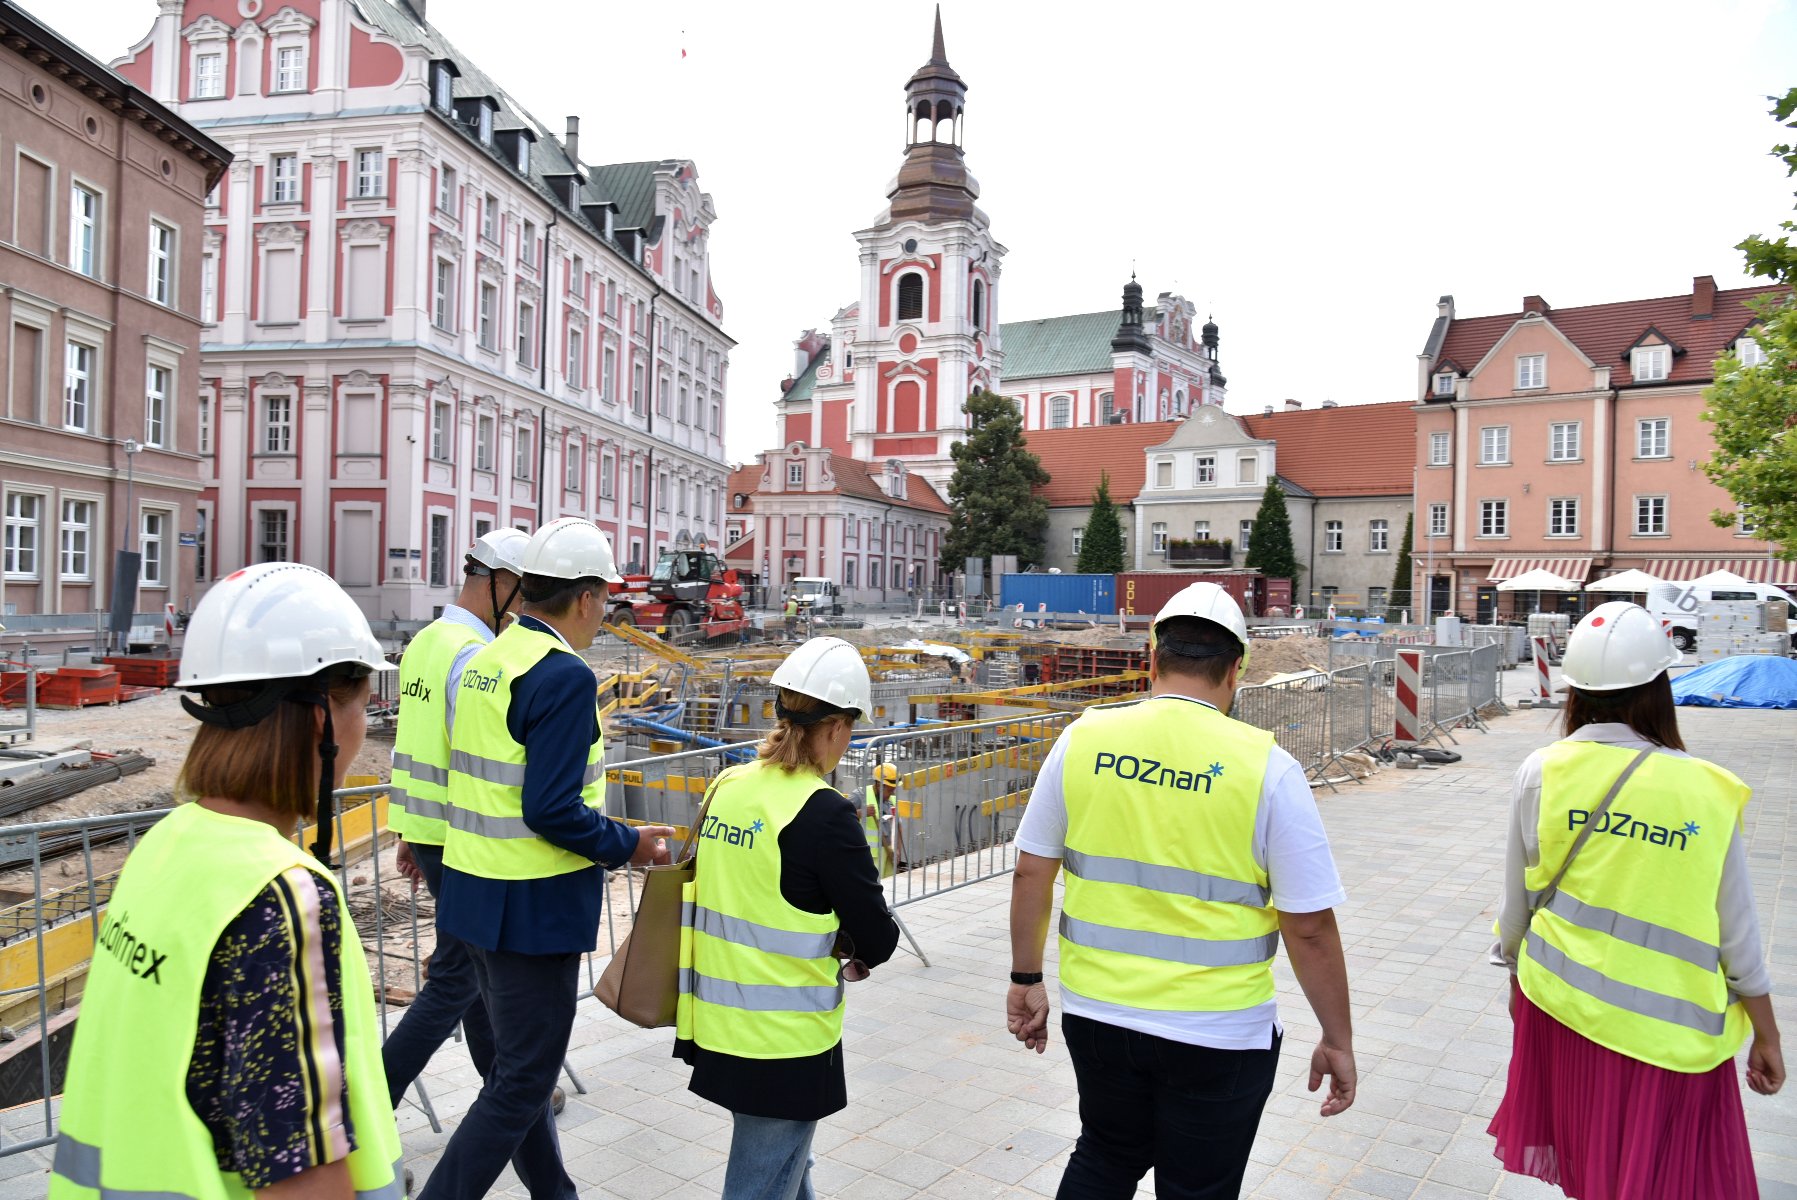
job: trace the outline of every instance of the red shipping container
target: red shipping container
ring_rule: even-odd
[[[1266,610],[1266,580],[1256,571],[1149,571],[1118,573],[1116,587],[1117,611],[1123,615],[1150,618],[1176,593],[1193,583],[1210,582],[1218,584],[1234,598],[1247,615],[1259,615]]]
[[[1276,607],[1287,613],[1291,612],[1292,594],[1292,581],[1288,579],[1267,579],[1266,584],[1266,605],[1261,614]]]

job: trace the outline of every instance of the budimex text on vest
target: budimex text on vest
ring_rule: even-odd
[[[160,967],[168,956],[155,951],[128,930],[129,914],[109,911],[101,923],[98,941],[100,945],[135,977],[161,984]]]
[[[1671,846],[1681,851],[1685,851],[1687,836],[1696,836],[1700,831],[1700,825],[1689,821],[1680,829],[1671,829],[1637,820],[1630,813],[1606,812],[1600,815],[1593,829],[1594,833],[1641,840],[1653,845]],[[1590,823],[1592,813],[1584,809],[1571,809],[1568,813],[1568,831]]]
[[[1102,752],[1097,754],[1093,773],[1097,775],[1108,770],[1120,779],[1179,790],[1211,792],[1213,778],[1223,775],[1224,767],[1214,762],[1208,770],[1198,771],[1185,770],[1152,758]]]

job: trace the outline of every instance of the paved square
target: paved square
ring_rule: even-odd
[[[1321,1197],[1558,1197],[1559,1189],[1500,1173],[1484,1129],[1501,1096],[1509,1042],[1503,974],[1485,963],[1502,868],[1503,826],[1512,774],[1528,751],[1553,739],[1557,713],[1521,711],[1492,723],[1492,733],[1460,732],[1462,763],[1427,772],[1383,771],[1370,782],[1318,793],[1350,900],[1339,914],[1348,956],[1361,1084],[1356,1108],[1325,1123],[1303,1083],[1316,1028],[1281,955],[1277,979],[1287,1035],[1280,1078],[1260,1129],[1245,1194],[1279,1200]],[[1008,962],[1008,876],[906,906],[900,913],[931,958],[928,968],[906,951],[852,991],[846,1020],[851,1106],[819,1126],[815,1178],[820,1194],[866,1199],[1052,1196],[1078,1127],[1072,1071],[1057,1035],[1044,1057],[1028,1054],[1004,1033],[1001,1007]],[[671,1032],[634,1030],[591,1001],[582,1005],[570,1057],[588,1091],[571,1097],[559,1123],[565,1156],[584,1196],[651,1199],[719,1194],[729,1136],[728,1115],[685,1091],[686,1069],[670,1058]],[[1739,773],[1756,791],[1746,820],[1755,885],[1782,1027],[1797,1036],[1797,821],[1797,716],[1789,713],[1680,709],[1680,722],[1691,749]],[[1796,1084],[1774,1099],[1744,1096],[1764,1198],[1797,1199],[1797,1089]],[[449,1131],[472,1100],[478,1081],[460,1046],[450,1046],[435,1059],[425,1081]],[[423,1182],[446,1139],[409,1103],[399,1116],[409,1164]],[[0,1159],[0,1200],[42,1196],[48,1159],[41,1152]],[[500,1186],[524,1194],[508,1171]],[[31,1134],[8,1121],[8,1138]]]

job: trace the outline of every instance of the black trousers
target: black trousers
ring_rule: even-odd
[[[1156,1195],[1167,1200],[1222,1200],[1239,1196],[1252,1144],[1275,1077],[1281,1038],[1276,1033],[1265,1050],[1221,1050],[1182,1043],[1065,1013],[1061,1024],[1077,1079],[1082,1130],[1057,1192],[1058,1200],[1130,1200],[1148,1169],[1154,1169]]]

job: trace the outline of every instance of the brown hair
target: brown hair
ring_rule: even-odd
[[[1218,623],[1202,618],[1182,616],[1170,618],[1157,627],[1153,661],[1158,674],[1195,678],[1216,686],[1224,685],[1230,668],[1242,659],[1242,650],[1233,633]],[[1194,656],[1178,652],[1168,645],[1167,641],[1217,652],[1206,656]]]
[[[527,573],[521,578],[520,590],[525,601],[544,614],[553,617],[564,617],[584,593],[593,592],[602,605],[606,598],[606,582],[594,576],[570,580]]]
[[[1663,670],[1655,679],[1647,683],[1614,691],[1587,691],[1570,687],[1564,714],[1564,731],[1568,736],[1588,723],[1624,723],[1643,738],[1660,746],[1680,750],[1686,750],[1678,729],[1675,704],[1668,675]]]
[[[852,715],[845,713],[825,718],[814,725],[802,726],[782,716],[760,744],[757,756],[790,774],[804,767],[818,774],[824,774],[816,749],[817,741],[832,723],[838,721],[852,722]],[[777,691],[780,704],[790,711],[801,714],[810,712],[823,703],[816,698],[780,687]]]
[[[265,805],[284,815],[310,819],[317,805],[320,736],[315,726],[315,705],[288,699],[257,724],[237,730],[203,723],[196,733],[175,785],[178,797],[194,799],[210,796]],[[367,677],[321,671],[295,690],[322,692],[339,708],[361,695]],[[219,685],[200,692],[209,705],[224,706],[244,701],[262,689],[261,681],[243,685]]]

